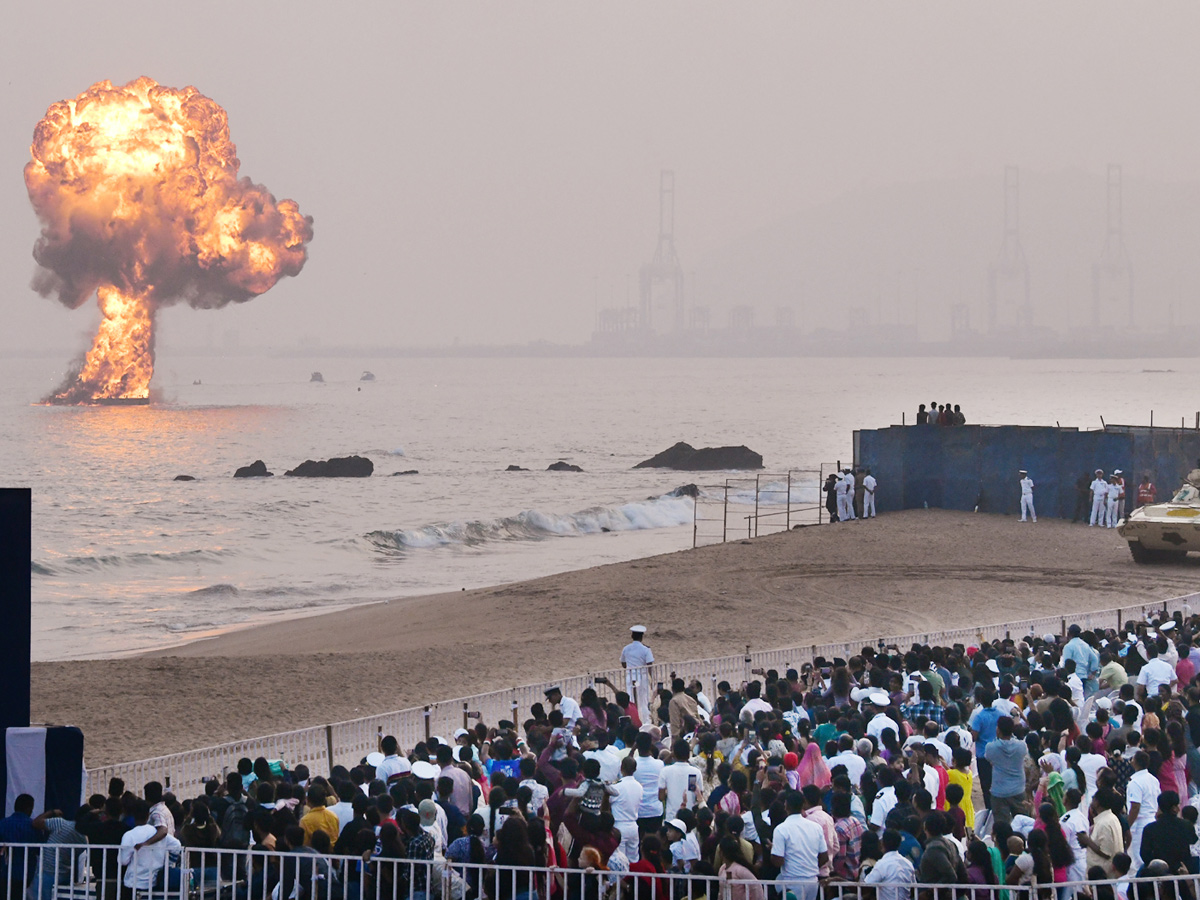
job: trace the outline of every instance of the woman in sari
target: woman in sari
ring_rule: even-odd
[[[800,762],[797,770],[800,784],[802,788],[810,784],[814,784],[823,791],[831,785],[831,774],[818,745],[815,741],[809,743]]]

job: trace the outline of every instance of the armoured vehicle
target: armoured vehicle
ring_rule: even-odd
[[[1182,486],[1169,501],[1147,505],[1134,510],[1118,528],[1118,534],[1128,541],[1132,558],[1139,563],[1151,563],[1183,558],[1189,550],[1200,551],[1200,467],[1190,472]]]

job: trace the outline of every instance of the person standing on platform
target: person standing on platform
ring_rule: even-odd
[[[919,406],[917,414],[916,421],[916,425],[925,425],[929,424],[929,415],[926,410],[926,406],[922,402]]]
[[[863,518],[876,518],[875,493],[877,486],[877,481],[871,473],[870,468],[866,468],[863,480],[864,495],[863,500]]]
[[[637,708],[643,722],[651,721],[648,715],[642,713],[644,708],[648,713],[649,667],[655,662],[652,651],[644,642],[647,627],[643,625],[635,625],[630,628],[631,640],[621,651],[620,660],[626,676],[626,689]]]
[[[1034,508],[1033,495],[1034,482],[1030,479],[1026,470],[1019,470],[1020,478],[1021,497],[1020,504],[1020,521],[1025,522],[1028,515],[1035,524],[1037,522],[1036,513]]]
[[[1125,517],[1126,499],[1126,485],[1122,470],[1116,469],[1113,474],[1114,482],[1119,488],[1117,499],[1117,520],[1114,522],[1110,522],[1111,527],[1115,527]]]
[[[855,518],[853,509],[852,496],[854,480],[851,470],[847,468],[843,470],[838,480],[836,489],[837,493],[839,521],[849,521]]]
[[[1092,508],[1089,526],[1094,526],[1098,524],[1102,526],[1106,525],[1106,512],[1108,483],[1104,477],[1103,469],[1096,469],[1094,473],[1095,476],[1090,486],[1092,498]]]
[[[839,520],[839,510],[840,508],[837,497],[837,490],[838,476],[832,473],[827,476],[826,482],[822,488],[826,495],[825,505],[830,517],[830,523],[837,523]]]
[[[1140,507],[1156,503],[1157,496],[1156,489],[1151,479],[1151,475],[1147,473],[1143,477],[1138,489],[1137,498],[1137,506]]]

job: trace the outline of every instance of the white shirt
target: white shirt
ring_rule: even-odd
[[[1173,668],[1164,661],[1156,657],[1145,664],[1139,672],[1137,684],[1145,686],[1147,696],[1151,698],[1157,696],[1159,686],[1164,684],[1169,685],[1176,681],[1177,677]]]
[[[1154,820],[1157,812],[1157,801],[1161,789],[1158,779],[1144,769],[1135,772],[1127,785],[1127,802],[1131,805],[1136,802],[1140,804],[1136,820],[1130,826],[1145,825]]]
[[[858,787],[866,768],[866,761],[853,750],[842,750],[827,761],[830,769],[838,765],[844,765],[853,786]]]
[[[602,750],[591,750],[583,752],[583,757],[596,759],[601,768],[600,780],[606,783],[616,782],[620,777],[620,768],[621,758],[620,751],[611,745]]]
[[[800,814],[792,814],[775,828],[771,855],[784,859],[778,879],[786,881],[800,881],[817,882],[820,854],[829,850],[822,827],[815,822],[806,819]]]
[[[974,747],[974,742],[973,737],[969,729],[961,725],[957,725],[946,729],[940,736],[941,741],[946,741],[946,736],[952,732],[956,733],[959,737],[959,746],[964,749],[973,751]]]
[[[639,679],[644,674],[640,669],[653,663],[655,659],[650,648],[640,641],[632,641],[622,649],[620,656],[620,662],[624,663],[627,668],[633,671],[635,679]]]
[[[376,767],[376,778],[383,781],[386,784],[391,776],[396,775],[411,773],[411,765],[408,760],[397,755],[391,755],[385,757],[383,761]]]
[[[898,803],[894,787],[888,786],[879,791],[875,797],[871,814],[869,824],[881,830],[885,828],[887,815]]]
[[[866,729],[866,733],[882,743],[881,735],[885,730],[890,729],[899,736],[899,729],[896,723],[884,713],[877,713],[868,723]]]
[[[535,779],[526,779],[519,782],[519,786],[531,788],[532,796],[529,807],[532,812],[536,815],[540,814],[543,804],[548,800],[549,792],[547,788]]]
[[[568,697],[563,696],[558,706],[564,717],[564,723],[568,728],[572,728],[577,720],[582,717],[582,712],[580,707],[576,701]]]
[[[644,794],[643,787],[634,776],[625,776],[615,783],[616,794],[610,799],[610,806],[614,821],[618,824],[635,822],[638,817]]]
[[[1108,763],[1105,756],[1093,753],[1081,755],[1079,766],[1084,772],[1087,782],[1086,786],[1080,786],[1086,796],[1086,804],[1090,802],[1095,793],[1097,781],[1097,775],[1100,769],[1105,768]]]
[[[1106,498],[1109,485],[1107,481],[1101,478],[1095,478],[1091,484],[1090,488],[1096,498]]]
[[[740,720],[748,723],[753,722],[755,715],[758,711],[768,712],[772,712],[772,706],[764,700],[760,698],[754,698],[746,702],[742,708],[739,717]]]
[[[634,777],[643,788],[643,795],[638,818],[649,818],[662,816],[663,806],[658,794],[659,777],[665,767],[663,762],[654,756],[638,756],[636,760],[637,766]]]
[[[338,817],[339,823],[339,833],[353,818],[353,807],[351,803],[346,801],[340,801],[327,808]]]
[[[1086,811],[1078,805],[1075,809],[1067,811],[1060,819],[1060,824],[1069,845],[1074,853],[1077,862],[1082,862],[1084,851],[1079,842],[1078,833],[1088,834],[1090,829]]]
[[[866,884],[915,884],[916,874],[912,862],[897,851],[888,851],[879,860],[864,880]],[[879,887],[877,891],[878,900],[909,900],[913,894],[910,887]]]
[[[1034,482],[1027,476],[1026,476],[1020,480],[1020,484],[1022,496],[1031,496],[1034,488]]]
[[[164,869],[168,852],[180,850],[183,845],[170,833],[162,840],[135,850],[135,845],[147,841],[157,833],[156,827],[148,824],[135,827],[122,836],[118,858],[119,863],[125,867],[124,882],[126,887],[139,890],[149,890],[158,874]]]
[[[696,805],[698,789],[701,784],[702,775],[699,769],[690,764],[677,761],[664,767],[658,776],[657,789],[666,789],[666,798],[663,805],[663,814],[665,819],[669,820],[674,817],[681,807],[692,808]]]
[[[863,485],[866,492],[872,494],[874,493],[877,485],[876,479],[872,475],[868,474],[864,479]]]

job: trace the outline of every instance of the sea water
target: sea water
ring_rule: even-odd
[[[745,444],[763,455],[767,473],[813,468],[851,458],[853,430],[913,422],[918,402],[960,403],[970,423],[1100,427],[1101,423],[1143,424],[1195,424],[1200,364],[1197,360],[586,359],[388,359],[173,356],[161,353],[154,381],[158,401],[146,407],[47,407],[35,403],[58,383],[65,365],[61,359],[0,359],[0,485],[33,488],[33,640],[35,659],[99,656],[164,647],[243,624],[369,602],[501,583],[691,547],[694,502],[668,493],[682,484],[698,481],[713,496],[733,473],[692,474],[632,467],[681,439],[696,446]],[[354,454],[372,459],[376,473],[367,479],[297,479],[282,474],[302,461]],[[262,458],[275,478],[233,479],[234,469]],[[816,478],[805,475],[794,499],[816,503]],[[558,459],[579,465],[583,473],[546,472]],[[742,482],[732,499],[753,503]],[[322,371],[325,383],[310,383],[312,370]]]

